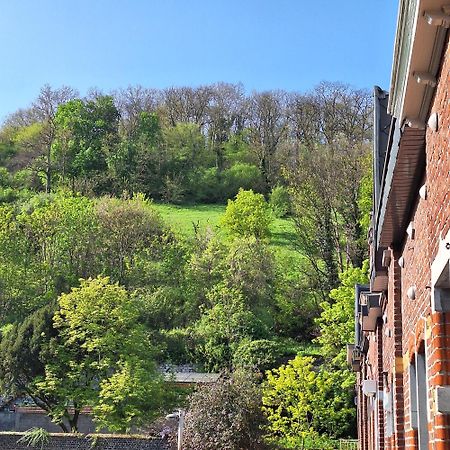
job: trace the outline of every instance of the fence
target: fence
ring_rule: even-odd
[[[339,442],[339,449],[342,450],[357,450],[358,448],[358,441],[356,440],[345,440],[341,439]]]

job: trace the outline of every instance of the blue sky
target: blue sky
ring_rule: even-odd
[[[18,108],[28,106],[45,82],[57,87],[64,84],[77,88],[84,94],[89,87],[97,87],[105,91],[134,84],[160,88],[179,85],[197,85],[218,82],[242,82],[247,91],[273,89],[307,91],[323,80],[346,82],[356,87],[369,88],[376,84],[388,89],[390,76],[397,11],[397,0],[227,0],[0,0],[0,120]]]

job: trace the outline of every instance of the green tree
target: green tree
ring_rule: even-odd
[[[16,208],[12,205],[0,206],[0,311],[0,325],[10,322],[23,320],[29,314],[37,308],[46,304],[54,295],[54,291],[49,280],[45,265],[35,257],[36,244],[27,233],[23,222]]]
[[[102,250],[102,263],[105,273],[109,274],[113,279],[128,285],[132,280],[136,280],[140,274],[136,272],[137,259],[141,257],[154,258],[161,252],[162,240],[164,232],[164,224],[160,216],[147,199],[141,194],[137,194],[131,198],[124,198],[120,199],[108,197],[103,197],[95,202],[95,212],[99,225],[99,245]]]
[[[263,410],[267,417],[269,424],[267,428],[268,435],[274,438],[282,437],[291,445],[299,444],[305,438],[313,439],[319,436],[327,436],[333,438],[347,436],[352,430],[355,412],[354,407],[351,403],[353,382],[341,371],[328,370],[324,367],[318,367],[317,362],[311,357],[298,356],[286,364],[277,369],[267,372],[267,379],[263,386]]]
[[[72,100],[60,106],[56,114],[55,119],[57,130],[57,137],[54,147],[55,158],[57,162],[57,166],[63,182],[68,176],[74,190],[76,179],[81,182],[80,187],[82,191],[97,190],[102,189],[102,180],[101,175],[106,172],[108,161],[113,160],[117,150],[119,114],[111,96],[99,96],[94,100],[85,100],[78,99]]]
[[[100,426],[107,426],[114,430],[128,430],[132,424],[155,416],[160,411],[162,398],[162,381],[156,370],[152,347],[144,328],[137,322],[140,314],[137,302],[119,284],[110,284],[108,278],[99,278],[81,281],[80,288],[74,288],[70,293],[61,295],[58,302],[58,308],[53,319],[53,326],[59,335],[51,341],[51,356],[45,363],[45,373],[36,384],[41,393],[58,400],[49,410],[52,419],[58,423],[66,419],[72,431],[77,431],[79,414],[84,406],[93,407],[94,415]]]
[[[4,328],[0,336],[0,390],[5,394],[15,396],[24,394],[30,396],[38,406],[49,412],[57,405],[57,400],[53,395],[48,395],[37,386],[45,371],[45,365],[50,355],[49,343],[52,338],[56,336],[56,331],[53,327],[52,319],[55,305],[49,305],[36,311],[26,318],[23,322],[14,324]],[[64,431],[68,431],[64,423],[59,423]]]
[[[274,254],[266,243],[252,235],[235,238],[229,245],[228,253],[225,259],[226,269],[223,274],[225,282],[231,287],[239,289],[243,295],[247,306],[253,311],[258,314],[269,314],[273,303],[275,279],[275,261]]]
[[[363,264],[362,268],[355,268],[351,267],[345,271],[340,276],[340,286],[330,292],[330,300],[321,303],[322,312],[316,321],[320,329],[320,334],[316,340],[321,346],[323,355],[331,362],[340,368],[345,368],[346,350],[346,344],[353,341],[354,337],[354,294],[355,284],[366,284],[368,281],[368,273],[369,265],[367,259]]]
[[[260,169],[254,164],[242,162],[237,162],[221,172],[221,183],[223,186],[222,199],[227,200],[236,196],[240,189],[249,190],[253,190],[260,193],[263,189],[263,183]]]
[[[93,202],[86,197],[69,195],[64,193],[33,197],[25,206],[17,219],[29,244],[28,251],[44,268],[47,276],[47,289],[59,293],[69,290],[71,286],[78,284],[78,279],[94,275],[97,271],[97,256],[98,224],[94,213]]]
[[[218,370],[222,368],[232,368],[233,355],[243,338],[258,338],[265,337],[267,332],[263,324],[245,305],[243,297],[239,290],[220,285],[209,292],[208,299],[213,306],[205,311],[199,321],[195,324],[194,332],[197,342],[195,349],[197,357],[207,370]]]
[[[291,201],[288,190],[285,186],[278,185],[273,188],[270,194],[269,203],[272,209],[272,210],[276,217],[284,217],[288,215],[291,211]]]
[[[251,190],[246,191],[241,189],[236,196],[235,200],[228,200],[226,211],[221,220],[221,224],[233,235],[242,236],[254,236],[259,239],[269,236],[269,227],[272,220],[271,210],[264,198],[262,194],[255,193]]]
[[[179,123],[172,127],[163,129],[163,149],[161,174],[163,183],[161,194],[164,201],[179,203],[185,196],[192,197],[191,186],[191,180],[197,170],[203,167],[207,166],[208,156],[206,152],[205,138],[197,125],[189,123]]]

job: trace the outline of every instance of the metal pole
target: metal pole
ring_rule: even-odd
[[[178,414],[179,421],[178,428],[178,450],[182,450],[182,442],[184,426],[184,418],[185,414],[184,410],[179,409]]]

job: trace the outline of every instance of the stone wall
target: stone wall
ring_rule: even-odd
[[[51,433],[48,443],[44,444],[43,450],[169,450],[168,446],[162,439],[154,437],[137,436],[101,435],[91,435],[73,434]],[[30,449],[26,444],[17,442],[24,434],[22,433],[0,432],[0,450],[23,450]]]
[[[49,432],[58,433],[62,431],[60,427],[52,422],[47,414],[43,411],[37,408],[18,408],[14,411],[0,411],[0,431],[9,431],[22,432],[34,427],[43,428]],[[85,414],[81,414],[78,423],[78,429],[80,433],[95,433],[95,426],[90,415]],[[102,432],[107,432],[107,430],[102,430]]]

